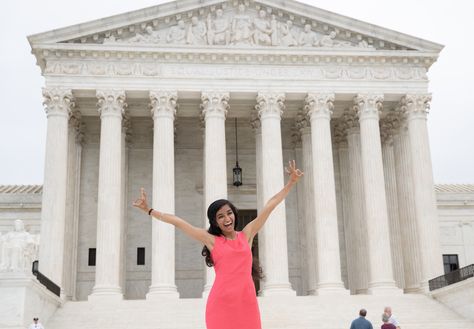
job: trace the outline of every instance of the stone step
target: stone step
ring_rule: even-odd
[[[360,295],[356,296],[315,296],[293,297],[267,297],[259,298],[259,303],[262,315],[262,329],[346,329],[350,326],[350,322],[356,317],[360,308],[366,308],[369,312],[367,318],[372,322],[375,328],[380,328],[381,322],[381,316],[384,306],[391,305],[403,329],[474,329],[474,323],[468,321],[438,302],[424,295],[407,295],[386,297],[376,296]],[[54,314],[45,326],[49,329],[61,329],[69,327],[71,323],[83,329],[205,329],[204,313],[205,309],[205,299],[165,299],[160,301],[128,300],[117,302],[68,302]]]

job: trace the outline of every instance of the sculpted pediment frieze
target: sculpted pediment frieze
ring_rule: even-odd
[[[292,12],[286,8],[292,6],[286,6],[284,10],[275,6],[265,5],[256,1],[239,2],[235,1],[226,1],[205,6],[205,0],[203,5],[186,11],[176,12],[167,15],[151,17],[143,21],[95,32],[90,34],[60,41],[64,43],[97,44],[120,46],[145,46],[168,47],[172,46],[183,47],[275,47],[313,49],[318,48],[329,49],[401,50],[411,50],[411,48],[371,36],[320,20],[316,17],[306,16]]]

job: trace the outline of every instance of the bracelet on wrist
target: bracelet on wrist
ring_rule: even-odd
[[[149,211],[148,212],[149,217],[154,209],[152,208],[151,207]]]

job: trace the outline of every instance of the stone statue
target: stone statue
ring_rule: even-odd
[[[352,46],[350,42],[347,42],[335,40],[336,35],[337,35],[336,31],[332,31],[327,35],[323,36],[319,41],[319,45],[322,47],[350,47]]]
[[[166,40],[168,42],[166,43],[184,44],[186,43],[186,26],[183,20],[179,20],[177,25],[171,27],[168,32]]]
[[[188,28],[187,36],[186,40],[188,44],[199,45],[206,45],[207,43],[206,36],[207,38],[207,29],[205,23],[204,23],[200,21],[199,20],[197,16],[193,16],[191,19],[191,23]]]
[[[290,19],[285,23],[281,24],[280,28],[280,32],[282,36],[280,40],[281,45],[286,47],[297,46],[298,44],[297,40],[294,34],[293,33],[294,29],[293,27],[293,23]]]
[[[318,42],[316,33],[312,31],[311,26],[310,24],[306,24],[304,27],[304,32],[303,30],[299,36],[298,41],[298,45],[305,47],[312,47],[318,45]]]
[[[23,220],[15,220],[14,230],[7,233],[1,237],[1,257],[0,272],[21,272],[30,270],[32,262],[37,258],[39,245],[37,236],[25,231]]]
[[[329,35],[325,35],[320,39],[319,44],[322,47],[331,47],[335,46],[334,38],[336,37],[336,33],[335,31],[331,31]]]
[[[272,15],[272,18],[270,24],[272,32],[271,37],[271,42],[272,46],[277,46],[279,43],[278,27],[278,23],[275,15]]]
[[[118,41],[115,36],[116,35],[112,34],[111,35],[105,38],[104,37],[103,44],[110,44],[117,43]]]
[[[252,24],[250,16],[245,13],[246,8],[244,4],[239,4],[238,9],[238,13],[234,17],[232,23],[232,43],[236,45],[248,45],[252,43],[251,34],[251,28]]]
[[[127,42],[131,42],[135,43],[139,42],[148,43],[158,43],[160,42],[160,38],[157,31],[156,33],[150,25],[146,26],[145,30],[143,34],[138,33],[133,37],[127,40]]]
[[[216,16],[215,20],[211,20],[211,14],[208,15],[207,22],[207,28],[208,32],[207,36],[209,45],[228,45],[230,42],[230,24],[228,19],[223,16],[223,9],[216,9]]]
[[[271,24],[266,18],[266,12],[260,9],[258,17],[254,21],[254,25],[255,29],[253,35],[254,45],[263,45],[267,46],[272,45],[272,34],[273,32]]]

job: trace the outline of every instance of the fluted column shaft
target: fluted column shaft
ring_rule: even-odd
[[[424,291],[428,291],[428,280],[443,274],[444,273],[440,245],[439,229],[436,205],[436,201],[431,160],[427,125],[426,122],[431,96],[426,94],[421,94],[417,95],[406,95],[401,101],[407,116],[408,130],[409,137],[413,172],[417,174],[413,176],[414,180],[414,185],[415,207],[420,245],[421,259],[421,287]]]
[[[368,257],[367,234],[367,224],[365,218],[364,188],[362,174],[362,167],[360,133],[358,122],[352,121],[354,124],[350,126],[347,132],[349,158],[350,200],[350,206],[353,224],[352,237],[355,248],[354,253],[354,290],[355,294],[365,294],[368,290]]]
[[[122,119],[125,106],[125,91],[107,90],[105,91],[97,91],[98,104],[101,122],[98,199],[97,222],[97,244],[96,281],[90,299],[105,297],[115,299],[122,299],[122,289],[120,285],[121,251],[121,242],[122,222],[121,217],[123,209],[122,200]]]
[[[67,184],[68,150],[68,120],[71,110],[74,106],[73,97],[70,90],[55,88],[50,89],[44,88],[43,93],[45,109],[47,116],[47,129],[43,191],[42,200],[41,223],[41,246],[39,252],[39,270],[51,280],[62,288],[63,286],[64,251]]]
[[[345,126],[342,122],[335,125],[335,141],[337,148],[339,162],[340,184],[340,190],[342,206],[342,213],[344,229],[345,248],[347,265],[347,285],[351,292],[351,293],[355,293],[356,274],[355,251],[357,247],[354,243],[354,238],[353,234],[354,230],[353,213],[351,207],[351,200],[350,171],[349,152]]]
[[[330,121],[333,106],[334,94],[309,94],[306,99],[306,103],[305,107],[311,122],[313,178],[314,198],[313,197],[315,219],[316,223],[315,227],[317,240],[318,270],[318,280],[316,285],[318,294],[335,293],[347,293],[343,285],[341,278],[340,251],[339,246],[338,227],[333,159],[331,136]]]
[[[382,153],[383,164],[387,205],[389,224],[389,230],[392,262],[394,277],[396,284],[400,289],[404,287],[403,253],[402,252],[403,246],[401,243],[401,235],[399,221],[398,201],[396,177],[393,143],[393,123],[387,118],[382,122],[381,127]]]
[[[403,254],[404,284],[404,291],[408,293],[413,292],[418,292],[420,288],[420,257],[418,235],[415,210],[413,170],[411,164],[410,143],[406,123],[402,123],[394,137],[394,147],[395,165],[398,207],[400,223],[402,250]]]
[[[257,213],[260,213],[264,205],[263,192],[263,188],[262,161],[262,138],[261,123],[257,113],[253,111],[253,115],[251,121],[251,125],[255,133],[256,161],[256,186],[257,208]],[[265,239],[264,234],[259,234],[258,239],[259,261],[261,264],[265,264],[265,255],[264,248],[265,244],[264,239]],[[264,288],[262,284],[261,289]]]
[[[369,292],[375,294],[385,292],[388,290],[395,290],[395,283],[393,277],[388,220],[387,205],[386,200],[379,123],[379,111],[382,106],[383,96],[379,95],[358,95],[355,100],[359,118],[361,139],[361,153],[365,199],[365,212],[367,223],[368,232],[369,268]]]
[[[227,199],[226,145],[225,130],[225,121],[229,105],[229,93],[225,92],[203,92],[201,96],[201,107],[205,125],[205,139],[204,144],[205,162],[205,177],[204,186],[205,212],[211,203],[218,199]],[[215,275],[214,269],[206,267],[206,282],[203,295],[207,296],[211,288],[214,281]],[[206,225],[209,225],[206,218]]]
[[[175,174],[174,151],[174,121],[176,113],[177,103],[177,91],[150,91],[150,103],[151,113],[154,121],[153,152],[153,206],[160,211],[171,214],[175,213]],[[158,299],[165,295],[171,297],[179,297],[175,283],[175,227],[158,220],[154,220],[152,224],[152,280],[147,299]]]
[[[76,292],[77,264],[77,260],[79,209],[80,184],[81,162],[83,135],[83,124],[81,121],[81,115],[79,111],[75,111],[71,113],[69,123],[68,146],[67,192],[66,201],[66,219],[65,236],[64,253],[63,286],[65,299],[70,300],[75,300]]]
[[[272,93],[259,93],[257,97],[257,102],[256,109],[260,118],[262,135],[261,140],[262,156],[261,154],[262,197],[265,204],[269,199],[283,188],[284,184],[284,175],[282,148],[281,125],[281,115],[285,108],[284,103],[285,98],[284,94]],[[274,295],[295,295],[295,291],[291,289],[289,281],[286,224],[286,215],[284,201],[274,209],[260,233],[260,236],[263,236],[264,268],[266,278],[264,282],[262,293],[263,296]]]

